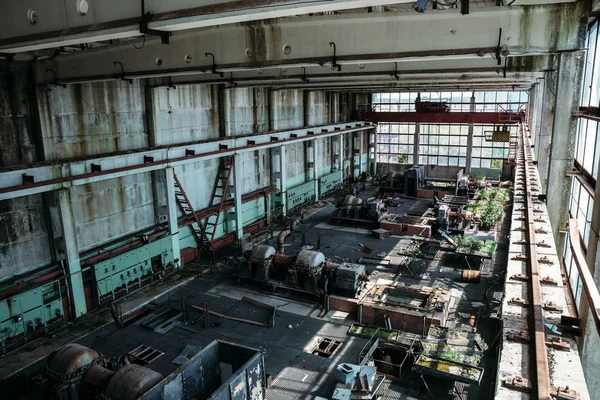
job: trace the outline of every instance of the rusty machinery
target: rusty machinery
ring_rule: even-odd
[[[289,256],[278,253],[273,247],[266,245],[256,245],[247,257],[247,261],[238,265],[237,278],[261,283],[273,291],[289,291],[320,297],[333,293],[350,297],[355,297],[364,289],[367,278],[366,269],[364,265],[346,263],[339,264],[328,261],[322,252],[308,250],[302,250],[295,256]]]
[[[34,400],[50,399],[65,400],[158,400],[174,399],[187,398],[222,400],[234,398],[233,393],[230,389],[242,379],[248,379],[245,393],[239,393],[234,399],[245,400],[249,399],[266,400],[266,376],[264,372],[264,351],[232,343],[215,340],[190,356],[180,360],[181,355],[171,362],[181,366],[165,377],[149,367],[156,360],[165,353],[142,345],[122,357],[108,357],[80,344],[70,343],[52,352],[47,358],[44,366],[28,383],[28,394],[19,393],[19,397]],[[221,364],[229,364],[232,372],[228,378],[221,376]]]
[[[419,96],[415,101],[415,111],[421,113],[446,113],[450,112],[450,106],[447,102],[443,102],[421,101]]]
[[[56,350],[49,355],[42,371],[34,377],[30,385],[31,391],[30,399],[34,400],[51,398],[64,400],[95,399],[128,400],[138,398],[164,378],[161,374],[143,366],[133,363],[126,357],[106,357],[92,349],[75,343],[70,343]]]
[[[387,215],[387,209],[382,201],[375,198],[371,198],[365,201],[353,195],[347,195],[342,202],[338,204],[338,208],[333,214],[330,219],[331,224],[355,226],[362,227],[370,229],[378,226],[379,222]]]

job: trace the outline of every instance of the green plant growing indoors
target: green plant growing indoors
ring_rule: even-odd
[[[492,253],[496,248],[496,242],[491,240],[487,241],[482,241],[475,238],[471,236],[457,236],[452,239],[455,241],[457,248],[472,252],[479,252]]]
[[[489,229],[495,226],[503,217],[504,209],[502,205],[498,203],[492,201],[488,201],[483,203],[479,209],[478,213],[480,217],[482,224],[483,228]]]
[[[495,226],[502,218],[504,213],[504,209],[503,205],[494,201],[486,200],[488,201],[480,201],[476,203],[471,203],[466,206],[466,209],[473,212],[479,216],[481,220],[483,229],[489,229]]]
[[[404,155],[398,154],[397,157],[397,162],[400,164],[407,164],[408,162],[408,155]]]
[[[492,189],[490,190],[479,190],[477,193],[478,198],[481,200],[487,201],[504,202],[509,200],[509,195],[507,191],[499,189]]]

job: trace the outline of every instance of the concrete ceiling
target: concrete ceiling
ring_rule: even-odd
[[[528,89],[555,66],[558,53],[582,49],[588,6],[584,2],[517,6],[519,1],[498,8],[493,0],[471,0],[469,13],[463,15],[457,7],[449,9],[438,2],[440,9],[421,14],[406,9],[413,2],[341,0],[301,2],[284,0],[218,1],[204,2],[205,6],[189,8],[198,3],[190,0],[161,1],[147,0],[144,11],[154,14],[144,28],[139,25],[140,4],[122,5],[113,0],[85,3],[90,7],[84,16],[69,1],[57,0],[61,7],[51,7],[49,2],[40,0],[28,5],[37,12],[37,24],[17,23],[12,20],[0,25],[0,52],[11,53],[18,59],[37,58],[36,81],[42,84],[149,78],[152,85],[172,85],[188,83],[219,84],[229,86],[269,86],[275,88],[319,88],[331,90],[388,90],[434,88],[449,90],[474,90],[478,88]],[[27,14],[26,6],[14,3],[9,7],[13,15]],[[169,32],[168,44],[159,36],[160,32]],[[150,34],[142,35],[139,30],[150,29]],[[365,12],[368,6],[379,12]],[[317,14],[290,17],[308,12]],[[543,2],[528,0],[526,4]]]

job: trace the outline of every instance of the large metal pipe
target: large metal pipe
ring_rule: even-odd
[[[274,264],[285,265],[290,265],[294,263],[294,257],[281,254],[276,254],[273,260]]]
[[[298,222],[296,219],[292,218],[290,222],[290,226],[289,230],[292,232],[295,232],[296,228],[296,226]]]
[[[284,254],[284,245],[286,237],[292,232],[289,230],[284,230],[279,234],[278,241],[278,251],[280,254]]]

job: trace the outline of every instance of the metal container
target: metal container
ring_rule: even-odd
[[[464,282],[475,282],[475,283],[480,281],[481,273],[480,271],[472,270],[463,270],[461,276],[461,281]]]
[[[276,249],[271,246],[267,245],[256,245],[252,250],[250,258],[253,263],[258,263],[270,261],[276,254]]]
[[[325,257],[323,253],[309,250],[302,250],[297,254],[295,265],[299,267],[310,269],[317,269],[321,267],[325,264]]]
[[[109,381],[104,394],[112,400],[136,400],[163,379],[162,375],[152,370],[136,364],[129,364],[118,370]]]
[[[98,365],[94,365],[89,368],[85,374],[84,379],[85,381],[94,387],[104,389],[108,383],[115,373],[112,371],[102,366]]]
[[[88,368],[99,358],[99,354],[95,351],[84,346],[74,343],[70,343],[60,348],[50,356],[47,362],[47,369],[50,376],[67,380],[79,374],[78,373],[83,371]]]

